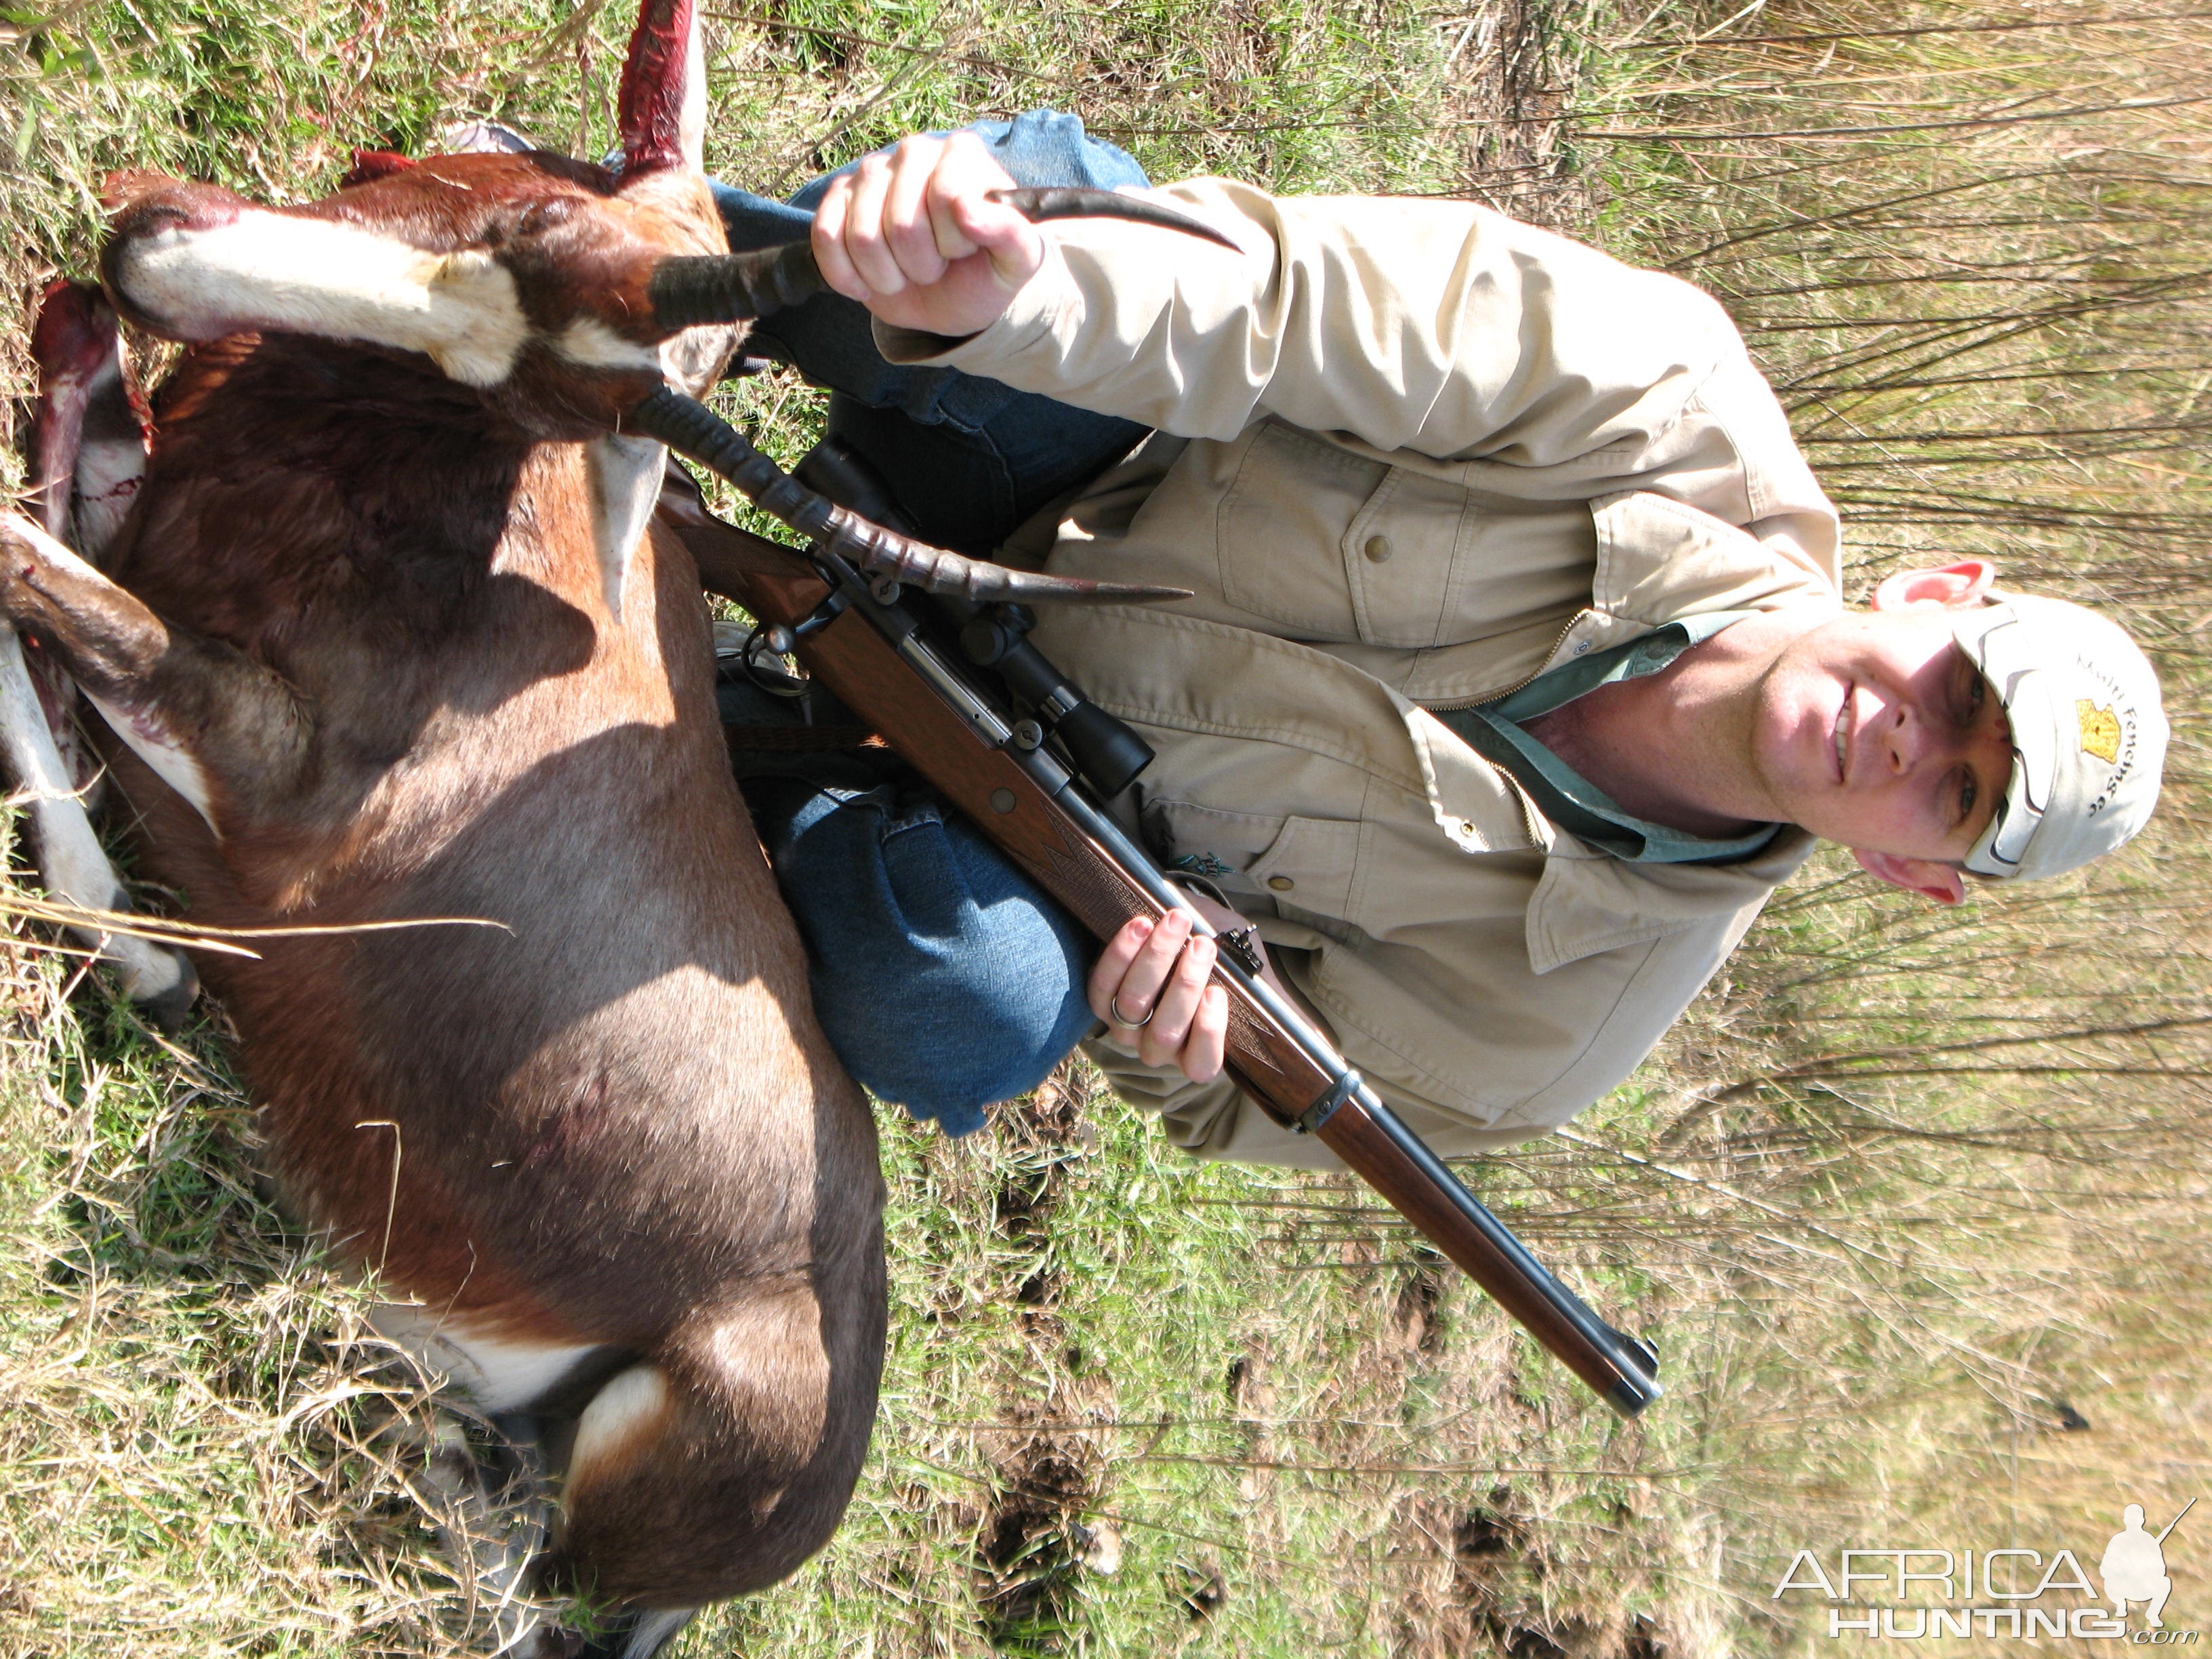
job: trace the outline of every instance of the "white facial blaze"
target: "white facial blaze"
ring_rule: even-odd
[[[511,275],[483,252],[434,254],[354,226],[249,209],[228,223],[207,228],[172,228],[130,240],[114,272],[122,296],[167,334],[191,341],[258,330],[306,333],[424,352],[455,380],[482,387],[504,380],[530,331]]]
[[[484,252],[466,250],[441,257],[428,290],[433,330],[418,348],[429,355],[451,378],[474,386],[489,386],[506,380],[531,331],[520,307],[513,275]]]
[[[655,347],[625,339],[596,319],[580,318],[570,323],[555,340],[556,349],[565,360],[586,368],[649,372],[660,365]]]

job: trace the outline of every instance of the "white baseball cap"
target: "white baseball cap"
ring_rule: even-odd
[[[1954,635],[1997,693],[2007,712],[2014,754],[2008,787],[1994,817],[1965,860],[1966,870],[1987,876],[2033,880],[2063,873],[2123,845],[2147,823],[2157,799],[2169,730],[2154,671],[2139,647],[2118,625],[2093,611],[2063,599],[1991,592],[1989,603],[1950,612]]]

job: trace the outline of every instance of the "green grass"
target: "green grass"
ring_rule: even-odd
[[[1995,551],[2042,582],[2116,603],[2160,658],[2179,732],[2161,822],[2109,871],[1942,915],[1881,896],[1827,854],[1788,888],[1660,1057],[1564,1139],[1486,1163],[1469,1175],[1598,1304],[1660,1334],[1670,1394],[1641,1425],[1620,1425],[1349,1183],[1188,1163],[1078,1069],[961,1144],[884,1115],[894,1321],[878,1437],[844,1531],[789,1583],[704,1620],[684,1653],[1392,1655],[1649,1659],[1837,1650],[1771,1588],[1801,1545],[2101,1546],[2124,1500],[2171,1514],[2212,1457],[2197,1339],[2212,1313],[2205,1209],[2206,1043],[2205,1001],[2201,534],[2209,496],[2190,412],[2212,363],[2202,286],[2140,291],[2203,263],[2207,129],[2194,113],[2078,113],[2060,123],[1921,129],[2014,109],[2080,109],[2189,81],[2204,25],[1735,46],[1699,41],[1736,7],[1493,4],[1464,9],[1186,0],[1108,6],[787,3],[714,16],[714,166],[771,191],[907,131],[1055,102],[1129,147],[1155,176],[1219,170],[1287,189],[1476,193],[1696,276],[1729,300],[1850,516],[1859,575],[1927,547]],[[469,1650],[470,1620],[412,1484],[432,1421],[422,1385],[364,1339],[356,1292],[266,1203],[220,1016],[169,1046],[21,921],[7,962],[0,1114],[0,1655],[406,1654]],[[103,170],[155,165],[267,196],[320,193],[356,143],[420,150],[447,119],[493,114],[586,155],[606,146],[625,8],[410,1],[362,8],[139,0],[0,17],[0,273],[20,303],[54,270],[88,268]],[[1966,9],[1834,2],[1771,6],[1723,36],[1960,23]],[[727,394],[787,459],[810,441],[820,400],[775,376]],[[2203,1560],[2177,1543],[2173,1625],[2207,1618]],[[0,374],[21,389],[24,341],[0,328]],[[1843,139],[1764,136],[1843,125],[1910,127]],[[2080,21],[2026,5],[1983,21]],[[2130,303],[2067,313],[2081,293]]]

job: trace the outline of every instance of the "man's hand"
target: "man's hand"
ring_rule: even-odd
[[[943,139],[918,136],[904,140],[888,154],[874,153],[832,183],[817,210],[811,240],[818,266],[830,285],[893,325],[960,338],[988,327],[1042,264],[1045,245],[1038,230],[1013,210],[988,200],[988,192],[1013,185],[975,134],[960,131]]]
[[[1087,983],[1087,997],[1094,1013],[1108,1022],[1110,1037],[1152,1066],[1174,1065],[1194,1082],[1210,1081],[1223,1070],[1229,1003],[1222,988],[1209,983],[1218,951],[1212,939],[1191,938],[1191,917],[1179,909],[1156,921],[1141,916],[1127,923],[1106,945]]]

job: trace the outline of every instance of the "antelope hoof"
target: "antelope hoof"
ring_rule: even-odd
[[[124,990],[141,1014],[166,1035],[174,1036],[182,1030],[197,1000],[200,989],[195,969],[181,952],[159,946],[150,948],[150,963],[125,975]],[[173,970],[164,984],[158,975],[163,967]]]

